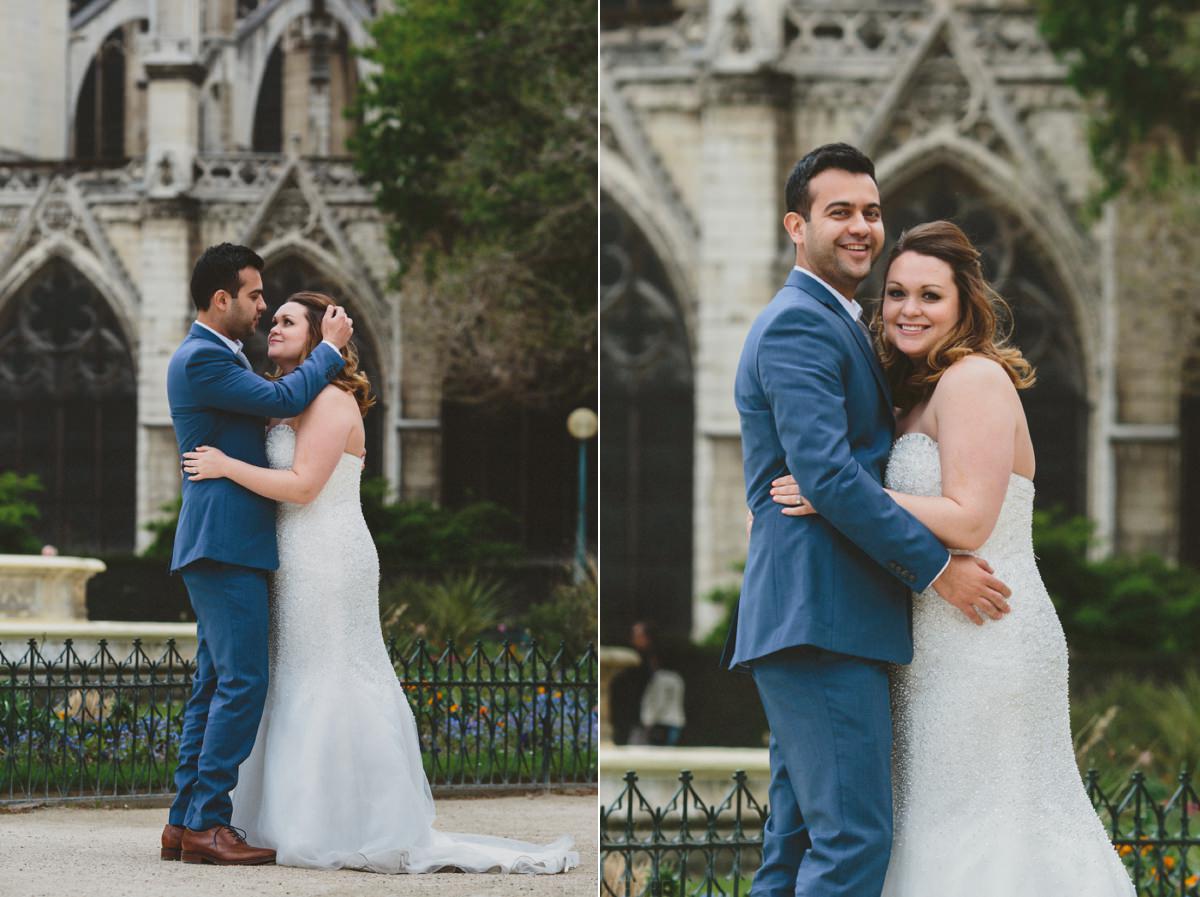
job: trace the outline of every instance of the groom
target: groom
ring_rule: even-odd
[[[226,865],[273,863],[275,850],[251,847],[231,825],[231,790],[236,786],[238,766],[251,752],[262,713],[267,687],[267,572],[278,568],[274,504],[223,478],[192,482],[185,478],[171,569],[182,573],[197,620],[196,674],[185,714],[175,781],[178,790],[160,841],[162,859]],[[287,418],[299,414],[336,375],[345,363],[340,352],[352,337],[353,324],[340,307],[330,307],[321,326],[324,340],[296,370],[272,382],[256,375],[242,350],[266,307],[261,274],[264,260],[247,247],[224,243],[207,249],[195,265],[189,290],[198,315],[185,340],[169,361],[167,380],[169,402],[180,453],[206,443],[255,466],[267,466],[263,430],[265,417]]]
[[[770,726],[770,815],[764,830],[763,861],[750,888],[755,897],[879,897],[888,865],[892,834],[890,767],[891,728],[886,664],[912,661],[910,593],[932,585],[941,597],[971,617],[977,607],[996,620],[1007,608],[1008,591],[982,560],[950,554],[930,532],[885,494],[881,482],[895,430],[887,380],[870,344],[854,294],[885,245],[880,202],[872,161],[852,146],[832,143],[812,151],[796,165],[787,181],[785,227],[796,248],[795,265],[783,288],[752,324],[736,373],[735,398],[740,417],[747,499],[754,517],[740,602],[726,645],[724,663],[751,668]],[[791,472],[818,516],[783,517],[771,498],[771,480]]]

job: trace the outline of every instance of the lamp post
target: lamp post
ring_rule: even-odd
[[[583,582],[586,576],[587,565],[586,546],[587,535],[586,516],[587,494],[587,442],[596,435],[598,428],[597,415],[590,408],[582,407],[572,411],[567,419],[567,428],[570,435],[578,441],[578,485],[576,537],[574,571],[574,581],[578,583]]]

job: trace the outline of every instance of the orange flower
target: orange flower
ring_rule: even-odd
[[[452,713],[457,711],[458,709],[458,705],[456,704],[451,704],[450,708],[449,709]]]
[[[488,713],[488,709],[486,705],[482,705],[484,706],[480,706],[479,711],[481,715],[487,714]]]
[[[1190,888],[1195,886],[1198,883],[1200,883],[1200,875],[1194,874],[1185,879],[1185,885]]]
[[[1133,851],[1133,847],[1127,844],[1119,847],[1118,852],[1120,856],[1124,857],[1130,855]]]
[[[561,691],[556,691],[552,694],[554,698],[562,698],[562,695],[563,696]]]
[[[544,686],[538,686],[537,691],[538,694],[545,694],[546,690]]]
[[[1162,858],[1162,864],[1169,870],[1173,869],[1176,863],[1175,857],[1169,855]]]

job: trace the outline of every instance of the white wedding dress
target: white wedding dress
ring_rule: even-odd
[[[914,661],[893,671],[895,834],[883,895],[889,897],[1134,897],[1134,888],[1087,797],[1075,761],[1068,714],[1068,658],[1064,633],[1036,567],[1032,539],[1033,482],[1013,473],[994,531],[977,553],[1012,590],[1009,615],[978,627],[930,590],[914,597]],[[912,433],[896,439],[885,478],[891,489],[917,495],[941,495],[938,443],[924,434]]]
[[[378,615],[379,560],[359,502],[361,458],[345,453],[316,499],[306,505],[279,503],[277,527],[280,566],[271,586],[269,689],[253,752],[240,767],[238,784],[233,794],[233,824],[247,832],[249,844],[275,848],[278,864],[318,868],[353,868],[386,873],[417,873],[451,869],[473,872],[557,873],[580,863],[568,836],[544,847],[495,837],[443,833],[433,829],[434,805],[423,768],[414,716],[386,652]],[[290,468],[294,456],[296,432],[279,424],[267,434],[267,455],[272,468]]]

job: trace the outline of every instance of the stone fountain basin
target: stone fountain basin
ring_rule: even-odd
[[[95,655],[103,638],[114,659],[124,661],[132,651],[134,641],[140,638],[142,648],[153,661],[161,656],[169,639],[174,639],[179,653],[186,658],[194,657],[196,642],[195,623],[173,623],[87,620],[86,585],[89,578],[107,569],[103,562],[94,558],[0,554],[0,650],[8,661],[17,661],[27,652],[29,640],[36,640],[43,659],[52,660],[62,653],[69,638],[79,659],[90,660]]]

